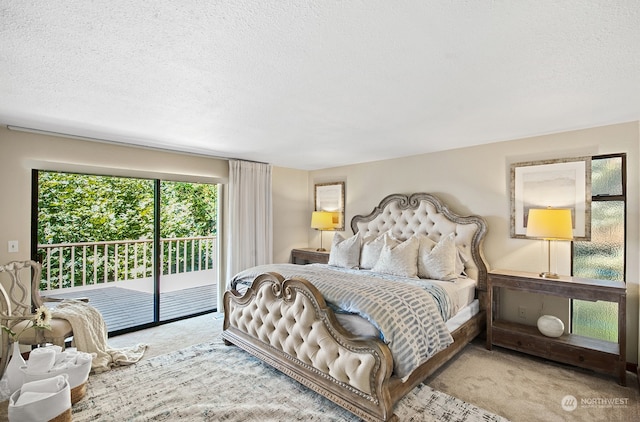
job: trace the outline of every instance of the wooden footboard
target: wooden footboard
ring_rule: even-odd
[[[227,291],[224,296],[224,315],[223,337],[227,344],[232,343],[252,354],[304,385],[365,420],[372,421],[394,421],[393,408],[402,397],[468,343],[469,335],[477,335],[485,318],[474,318],[475,323],[463,327],[474,326],[471,330],[467,328],[453,333],[456,343],[438,354],[414,372],[405,383],[392,376],[393,360],[389,348],[378,338],[357,338],[343,329],[315,287],[303,279],[284,279],[280,274],[268,273],[257,277],[244,296],[235,291]]]
[[[284,280],[280,274],[268,273],[256,278],[243,297],[233,291],[227,291],[224,296],[224,314],[223,338],[227,342],[232,343],[245,350],[306,386],[362,418],[371,421],[391,421],[393,404],[387,389],[393,366],[391,352],[383,342],[375,338],[356,338],[342,328],[318,291],[308,281],[300,279]]]

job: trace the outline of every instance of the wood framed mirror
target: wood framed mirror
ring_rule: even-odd
[[[344,231],[345,227],[345,215],[344,211],[345,207],[345,182],[333,182],[331,183],[325,183],[315,184],[314,200],[315,202],[315,211],[326,211],[334,213],[333,219],[334,225],[332,230],[339,231]]]

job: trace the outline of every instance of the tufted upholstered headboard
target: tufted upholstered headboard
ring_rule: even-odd
[[[362,238],[378,235],[389,230],[394,237],[404,240],[415,234],[423,234],[436,241],[450,233],[455,233],[455,243],[468,259],[465,265],[465,270],[469,277],[477,280],[477,289],[486,291],[487,266],[483,255],[482,244],[487,231],[486,221],[478,216],[461,216],[454,213],[435,196],[427,193],[415,193],[411,195],[399,194],[393,194],[386,197],[367,215],[358,215],[352,218],[351,227],[354,233],[360,233]]]

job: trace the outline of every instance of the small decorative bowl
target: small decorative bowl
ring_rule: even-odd
[[[560,337],[564,332],[564,323],[558,318],[554,316],[550,315],[542,315],[537,321],[537,326],[539,331],[544,335],[548,337]]]

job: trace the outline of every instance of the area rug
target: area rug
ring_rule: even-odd
[[[92,421],[177,421],[356,421],[360,419],[238,348],[224,345],[221,338],[143,361],[129,367],[115,368],[109,372],[89,376],[87,396],[73,406],[72,418],[75,422]],[[462,421],[503,422],[507,420],[421,384],[399,402],[395,411],[400,421]]]

